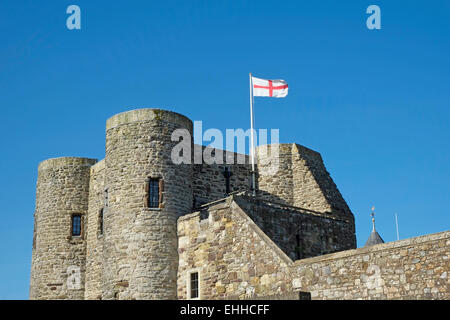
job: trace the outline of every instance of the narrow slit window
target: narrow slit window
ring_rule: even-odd
[[[198,272],[196,272],[190,274],[190,298],[193,299],[198,298],[199,296],[199,283]]]
[[[104,206],[107,207],[109,206],[109,202],[108,189],[105,189],[104,192]]]
[[[296,248],[295,246],[296,259],[300,259],[302,258],[301,249],[301,239],[299,234],[297,234],[296,237]]]
[[[151,208],[159,208],[160,191],[159,188],[159,179],[150,179],[149,182],[148,207]]]
[[[104,226],[103,221],[103,217],[104,209],[102,208],[99,213],[99,234],[102,235],[103,235],[103,230]]]
[[[76,214],[78,215],[72,215],[72,236],[81,236],[81,215]]]

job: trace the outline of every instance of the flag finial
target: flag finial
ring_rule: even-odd
[[[372,210],[371,214],[369,215],[372,217],[373,231],[374,233],[375,231],[375,206],[372,206],[371,210]]]

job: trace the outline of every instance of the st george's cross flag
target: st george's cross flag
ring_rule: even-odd
[[[270,97],[282,98],[287,96],[288,92],[288,86],[286,81],[282,80],[268,80],[257,78],[252,76],[253,92],[253,96]]]

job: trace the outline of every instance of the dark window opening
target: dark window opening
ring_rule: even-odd
[[[99,234],[102,235],[103,235],[103,230],[104,226],[103,221],[103,217],[104,209],[102,208],[99,213]]]
[[[160,189],[159,184],[160,186],[160,180],[158,179],[151,179],[149,180],[148,191],[148,207],[151,208],[159,208],[160,200]]]
[[[233,174],[229,168],[227,167],[225,167],[225,169],[223,173],[224,178],[225,176],[225,181],[226,195],[227,195],[231,192],[230,185],[230,181],[231,177]]]
[[[311,293],[309,292],[304,292],[300,291],[299,294],[299,300],[311,300]]]
[[[297,234],[296,237],[296,245],[295,249],[296,259],[300,259],[302,258],[301,247],[301,239],[299,234]]]
[[[81,215],[77,214],[78,215],[72,215],[72,236],[81,236]]]
[[[199,283],[198,272],[196,272],[190,274],[190,297],[191,299],[200,297],[199,296],[199,289],[198,287]]]

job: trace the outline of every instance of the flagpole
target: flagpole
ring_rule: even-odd
[[[256,186],[255,179],[256,181],[255,174],[255,164],[254,143],[254,133],[253,106],[253,90],[252,79],[252,75],[253,74],[249,73],[250,89],[250,106],[251,126],[251,154],[252,174],[252,192],[253,196],[256,196]]]
[[[398,222],[398,218],[397,213],[395,213],[396,225],[397,239],[398,241],[399,239],[399,235]]]

